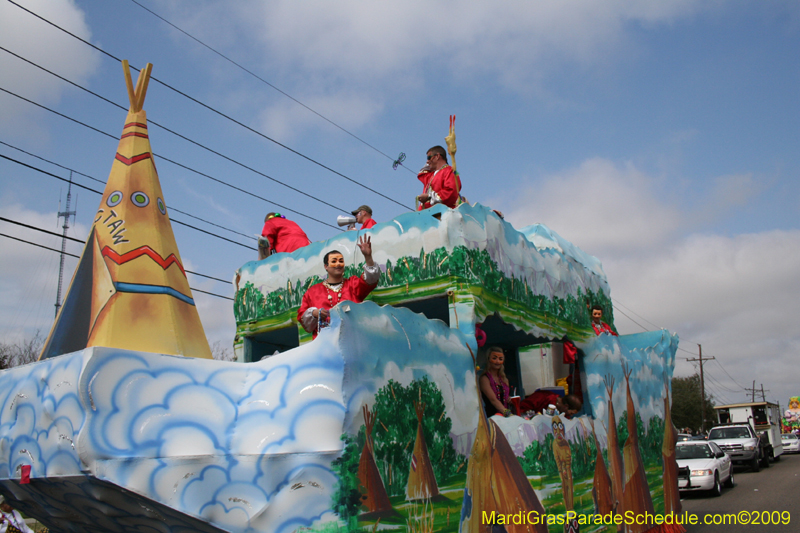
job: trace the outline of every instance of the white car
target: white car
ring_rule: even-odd
[[[727,487],[734,487],[734,476],[731,458],[714,442],[696,441],[685,441],[676,443],[676,458],[679,470],[688,469],[690,474],[688,478],[679,478],[678,487],[680,491],[710,491],[712,495],[717,496],[721,495],[721,483],[724,482]]]
[[[792,433],[786,433],[782,434],[781,438],[783,449],[783,453],[800,453],[800,439],[796,434]]]

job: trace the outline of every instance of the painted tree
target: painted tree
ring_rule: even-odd
[[[338,483],[332,498],[332,508],[342,520],[353,526],[357,516],[361,509],[362,503],[361,483],[358,476],[359,457],[359,451],[366,439],[365,426],[361,426],[357,435],[354,437],[346,433],[340,437],[345,442],[342,455],[332,462],[332,469],[338,478]]]
[[[415,412],[409,408],[417,400],[426,403],[426,415],[423,419],[423,433],[435,476],[442,483],[456,473],[465,460],[463,456],[456,454],[450,434],[453,423],[446,413],[443,397],[436,384],[425,377],[413,381],[406,387],[392,379],[375,393],[374,411],[377,418],[373,433],[375,459],[388,494],[394,496],[404,494],[410,470],[410,461],[417,431],[418,422]]]

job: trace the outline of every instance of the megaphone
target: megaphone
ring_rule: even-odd
[[[347,215],[341,215],[337,217],[337,223],[339,227],[355,224],[357,221],[356,217]]]

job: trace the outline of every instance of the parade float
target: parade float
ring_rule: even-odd
[[[788,409],[785,410],[784,415],[781,422],[782,426],[782,432],[787,433],[800,431],[800,396],[790,397],[788,404]]]
[[[360,272],[359,231],[344,232],[327,241],[245,264],[235,273],[236,362],[214,361],[210,354],[174,238],[152,156],[143,106],[150,66],[143,70],[135,87],[124,62],[130,106],[104,195],[67,295],[38,362],[0,372],[0,491],[13,505],[56,531],[284,532],[303,531],[496,531],[683,531],[679,526],[617,525],[591,517],[637,516],[680,512],[669,397],[677,337],[664,330],[617,337],[592,331],[588,306],[598,304],[612,317],[609,285],[599,262],[541,224],[518,230],[481,204],[406,213],[367,230],[382,274],[377,288],[364,303],[343,302],[333,309],[330,324],[313,340],[296,322],[303,293],[321,278],[323,254],[334,248],[343,252],[350,274]],[[482,358],[476,335],[505,350],[508,377],[519,396],[579,379],[585,406],[579,416],[485,417],[476,383]]]

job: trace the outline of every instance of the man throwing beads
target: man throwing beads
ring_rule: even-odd
[[[306,331],[313,334],[315,339],[318,331],[328,325],[330,317],[330,309],[345,300],[357,303],[361,303],[377,285],[380,275],[380,268],[373,262],[370,236],[362,236],[357,244],[365,258],[365,264],[362,276],[353,276],[344,280],[345,261],[342,253],[337,250],[332,250],[325,255],[323,261],[327,276],[326,280],[310,287],[303,297],[301,305],[298,311],[298,320]]]

